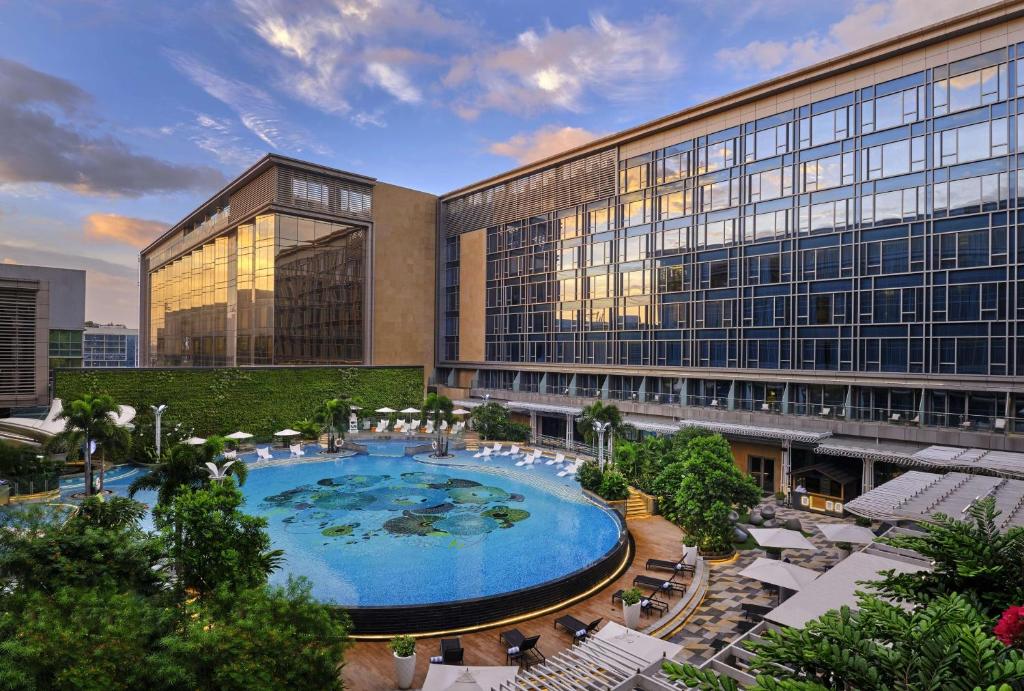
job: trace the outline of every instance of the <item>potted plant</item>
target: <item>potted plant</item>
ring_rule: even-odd
[[[400,635],[392,638],[389,643],[389,647],[392,651],[395,659],[396,681],[399,689],[407,689],[411,687],[415,671],[416,658],[415,649],[415,639],[407,635]]]
[[[850,555],[852,551],[852,544],[845,542],[838,542],[834,544],[837,551],[839,560],[844,559]]]
[[[776,504],[780,506],[784,505],[785,499],[785,493],[781,491],[777,491],[775,494]]]
[[[642,594],[640,590],[634,587],[624,591],[622,597],[622,605],[624,622],[627,628],[634,629],[638,628],[640,619]]]

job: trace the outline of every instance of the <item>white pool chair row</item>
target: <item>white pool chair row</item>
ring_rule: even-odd
[[[521,460],[515,463],[516,466],[527,466],[535,464],[541,458],[542,454],[541,450],[535,448],[532,453]]]
[[[565,468],[558,473],[557,474],[558,477],[565,477],[571,475],[575,475],[578,470],[580,465],[582,465],[582,461],[577,457],[574,463],[568,465],[564,467]]]
[[[510,457],[517,457],[523,454],[522,453],[518,445],[513,444],[509,450],[504,452],[496,453],[495,455]]]
[[[545,464],[548,465],[556,465],[561,464],[565,462],[565,457],[564,453],[557,453],[554,458],[547,460]]]
[[[290,454],[290,458],[296,458],[300,457],[305,456],[305,451],[302,449],[301,444],[293,444],[289,446]]]
[[[264,460],[269,461],[273,458],[269,447],[256,447],[256,453],[259,460]]]

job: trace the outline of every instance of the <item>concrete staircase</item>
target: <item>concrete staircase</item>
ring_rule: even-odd
[[[627,520],[647,518],[652,515],[644,495],[634,488],[630,486],[629,491],[629,495],[626,501],[626,510],[625,517]]]

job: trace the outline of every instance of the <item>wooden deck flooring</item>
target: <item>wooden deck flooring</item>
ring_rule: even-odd
[[[660,517],[629,521],[629,528],[634,538],[636,550],[633,562],[622,576],[595,595],[570,607],[517,624],[517,628],[527,636],[541,634],[537,648],[545,655],[552,655],[570,646],[572,641],[570,635],[562,630],[553,628],[553,621],[564,614],[571,614],[580,620],[588,622],[599,617],[622,623],[621,605],[611,603],[611,595],[620,588],[630,588],[634,575],[645,572],[644,566],[648,558],[676,559],[681,551],[682,533],[677,527]],[[379,691],[395,689],[393,657],[385,642],[356,642],[346,655],[343,676],[346,688],[356,691]],[[505,665],[505,648],[498,642],[498,634],[507,626],[461,636],[466,665]],[[439,654],[439,638],[422,638],[417,641],[417,662],[413,688],[421,686],[426,675],[430,657]],[[642,624],[655,621],[644,617]]]

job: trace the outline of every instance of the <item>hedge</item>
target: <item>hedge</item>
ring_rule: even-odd
[[[149,414],[149,405],[166,404],[168,409],[164,416],[164,428],[180,423],[184,430],[199,436],[223,435],[240,429],[266,439],[274,432],[309,417],[327,399],[346,396],[358,400],[367,411],[386,406],[399,410],[409,406],[420,407],[423,401],[423,367],[274,367],[265,368],[71,369],[59,369],[55,375],[55,396],[67,402],[87,393],[108,394],[119,404],[134,406],[142,414]]]

